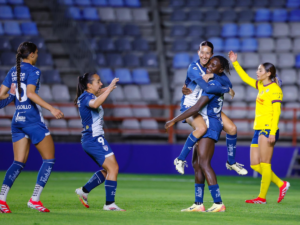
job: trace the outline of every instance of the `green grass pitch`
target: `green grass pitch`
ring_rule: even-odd
[[[126,212],[108,212],[102,210],[105,199],[104,185],[99,186],[89,194],[90,209],[86,209],[79,201],[74,189],[84,185],[87,180],[91,177],[93,173],[52,173],[48,183],[41,196],[41,200],[46,207],[50,209],[51,213],[43,213],[27,208],[27,202],[32,194],[36,179],[37,172],[23,172],[18,178],[8,196],[7,201],[13,214],[0,214],[0,225],[18,224],[27,225],[43,225],[54,224],[59,225],[78,224],[82,225],[89,224],[189,224],[287,224],[299,224],[300,218],[300,180],[294,179],[288,179],[291,186],[284,200],[279,204],[277,203],[278,193],[278,188],[272,183],[268,193],[266,205],[253,205],[245,204],[243,200],[257,197],[259,192],[260,178],[255,179],[244,177],[217,177],[223,201],[226,207],[226,213],[181,213],[181,209],[191,206],[194,200],[194,187],[193,176],[168,175],[142,175],[120,174],[116,198],[116,203],[122,208],[126,209]],[[212,205],[212,200],[206,184],[204,203],[206,209]],[[0,172],[1,181],[6,172]]]

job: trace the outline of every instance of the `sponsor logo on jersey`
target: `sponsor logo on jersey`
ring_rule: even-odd
[[[25,112],[18,112],[18,113],[15,119],[16,122],[25,122],[26,118],[25,116],[21,116],[18,114],[23,113]]]
[[[36,71],[36,74],[39,75],[41,73],[38,71]]]
[[[16,107],[17,110],[27,109],[31,109],[31,105],[19,105],[17,106]]]
[[[264,104],[264,99],[259,98],[258,96],[256,102],[262,105]]]
[[[193,70],[197,70],[198,68],[197,67],[193,67]]]
[[[17,81],[17,72],[15,71],[14,72],[13,71],[11,75],[12,77],[12,82]],[[25,80],[25,73],[20,73],[20,80],[23,81]]]

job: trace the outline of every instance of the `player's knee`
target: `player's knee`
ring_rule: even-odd
[[[207,129],[207,127],[197,127],[193,132],[193,134],[196,138],[200,138],[201,137],[206,133]]]
[[[227,134],[232,135],[236,135],[237,133],[237,129],[236,125],[232,123],[232,124],[228,129]]]
[[[103,169],[102,171],[101,169],[101,172],[105,178],[107,175],[107,171]]]

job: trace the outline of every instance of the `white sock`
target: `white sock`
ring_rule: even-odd
[[[31,198],[33,201],[37,201],[37,203],[40,199],[40,196],[43,189],[43,187],[37,184],[36,183],[35,188],[33,194]]]
[[[7,195],[10,189],[10,187],[6,185],[2,185],[0,196],[0,200],[7,202],[6,201]]]

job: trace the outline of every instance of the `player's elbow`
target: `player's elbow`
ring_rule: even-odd
[[[35,94],[34,92],[29,91],[28,90],[26,94],[28,98],[32,100],[32,99]]]

